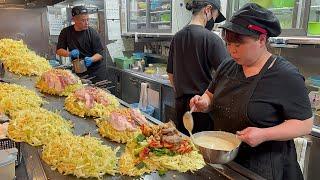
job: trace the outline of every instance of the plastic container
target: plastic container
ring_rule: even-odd
[[[132,54],[133,59],[138,60],[140,60],[144,58],[145,54],[142,52],[136,52]]]
[[[117,67],[123,69],[129,69],[131,65],[132,66],[134,62],[134,61],[133,59],[125,57],[118,57],[120,58],[115,58],[115,62]]]
[[[21,163],[22,157],[21,145],[20,142],[15,142],[8,138],[3,138],[5,139],[0,139],[0,150],[5,150],[15,148],[19,151],[18,152],[15,159],[15,165],[17,166]]]
[[[296,0],[273,0],[272,3],[274,8],[278,8],[289,7],[294,7],[295,1]]]
[[[308,78],[312,84],[312,85],[320,87],[320,75],[314,75],[316,76],[311,76]]]
[[[144,10],[147,9],[147,3],[145,2],[138,2],[138,6],[140,10]]]
[[[259,4],[261,6],[265,8],[267,8],[271,7],[272,3],[272,0],[250,0],[250,2]]]
[[[152,0],[150,5],[150,9],[153,11],[159,9],[160,9],[161,3],[161,1],[159,0]]]
[[[320,22],[308,22],[308,34],[311,35],[320,35]]]
[[[149,115],[152,116],[154,112],[155,109],[153,109],[155,108],[149,105],[147,105],[146,110],[138,109],[143,112],[144,112],[144,113]],[[130,105],[132,106],[130,107],[134,108],[138,108],[139,104],[140,103],[134,103]]]
[[[0,150],[0,175],[1,179],[11,180],[15,179],[15,161],[18,151],[16,148],[11,148],[13,149]]]
[[[161,19],[161,21],[167,22],[171,21],[171,14],[167,13],[162,14],[160,15]]]

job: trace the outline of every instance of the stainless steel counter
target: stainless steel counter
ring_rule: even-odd
[[[233,162],[226,165],[208,165],[194,173],[189,172],[187,173],[180,173],[176,171],[170,171],[161,177],[156,173],[148,174],[140,177],[144,179],[219,179],[258,179],[262,179],[261,177]],[[90,118],[82,118],[69,114],[63,107],[64,101],[64,97],[59,97],[37,93],[48,102],[42,106],[50,111],[59,110],[61,115],[66,119],[74,122],[74,134],[79,135],[90,132],[92,136],[102,139],[104,143],[114,148],[120,146],[120,152],[124,152],[124,145],[109,141],[99,135],[95,122]],[[20,169],[24,167],[27,174],[27,179],[39,180],[46,179],[60,179],[64,180],[67,179],[78,179],[73,176],[66,176],[62,175],[56,171],[51,170],[50,167],[41,160],[41,147],[34,147],[23,143],[22,149],[23,155],[24,163],[20,164]],[[9,73],[8,72],[3,80],[25,86],[30,89],[37,91],[34,85],[35,77],[20,77]],[[114,176],[106,175],[103,179],[135,179],[127,176],[119,176],[121,175]],[[162,123],[161,122],[149,116],[146,116],[148,120],[156,124]],[[124,107],[129,105],[120,100],[121,103]],[[21,177],[21,175],[17,173],[17,177]],[[24,172],[20,170],[17,172]]]
[[[154,75],[147,74],[143,72],[140,72],[129,69],[121,69],[114,66],[108,66],[108,68],[110,68],[115,69],[119,71],[128,73],[133,75],[134,76],[147,80],[151,81],[164,85],[172,87],[172,85],[171,85],[169,80],[167,80],[157,77]]]

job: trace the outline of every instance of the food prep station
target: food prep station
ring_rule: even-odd
[[[175,118],[174,91],[168,80],[157,73],[151,74],[132,68],[126,68],[118,67],[115,61],[109,45],[120,41],[111,38],[109,31],[114,31],[108,22],[119,20],[121,27],[121,39],[125,47],[123,51],[124,55],[130,57],[135,52],[144,52],[146,65],[159,63],[166,64],[171,37],[189,21],[190,16],[181,5],[182,1],[160,0],[155,0],[156,3],[151,5],[152,0],[124,0],[119,3],[119,19],[111,19],[107,17],[108,10],[105,5],[110,0],[100,0],[96,1],[86,0],[28,1],[15,0],[12,4],[0,1],[0,20],[4,19],[0,28],[0,38],[23,39],[25,43],[40,55],[49,59],[56,59],[55,49],[59,33],[56,28],[70,24],[70,5],[89,3],[93,10],[90,16],[90,26],[98,31],[106,50],[105,58],[107,62],[107,81],[111,82],[107,87],[109,91],[117,97],[122,106],[130,107],[132,103],[139,102],[141,83],[148,83],[148,89],[152,90],[157,100],[153,115],[145,115],[149,121],[155,124],[159,124]],[[320,63],[319,59],[320,35],[319,29],[320,0],[295,0],[295,4],[290,0],[292,5],[288,7],[277,6],[269,9],[277,14],[284,28],[283,33],[280,37],[270,39],[270,49],[273,53],[289,59],[302,73],[307,78],[319,74]],[[106,175],[103,179],[135,179],[139,178],[150,179],[262,179],[259,175],[255,174],[233,162],[223,165],[207,165],[202,169],[193,173],[181,173],[174,171],[167,172],[165,176],[160,176],[156,173],[148,174],[141,177],[115,176]],[[34,147],[22,142],[21,147],[23,158],[22,163],[16,167],[16,179],[77,179],[73,176],[65,176],[53,170],[41,160],[41,147]],[[120,145],[121,149],[119,153],[124,151],[124,145],[112,142],[99,135],[96,124],[92,118],[82,118],[72,115],[65,110],[63,106],[65,98],[56,96],[47,95],[38,93],[47,103],[42,106],[51,111],[59,110],[64,118],[74,122],[74,134],[79,135],[90,134],[103,140],[105,144],[109,145],[114,148]],[[311,134],[307,136],[308,142],[305,171],[309,180],[318,179],[320,173],[318,169],[320,160],[320,116],[315,116],[314,126]],[[35,85],[36,77],[24,77],[7,72],[4,77],[5,81],[22,85],[37,92]],[[246,3],[254,0],[228,0],[223,3],[223,12],[229,19],[233,12]],[[320,91],[319,87],[313,86],[307,81],[308,91]],[[32,20],[28,21],[22,18],[15,18],[19,16]],[[61,9],[66,10],[66,14],[62,13]],[[62,64],[66,61],[60,59]],[[53,14],[56,19],[51,19]]]
[[[74,134],[79,135],[84,135],[90,133],[91,136],[101,138],[105,144],[115,148],[119,146],[121,147],[119,153],[124,152],[124,144],[119,144],[101,137],[98,132],[96,124],[92,118],[82,118],[72,115],[65,110],[63,106],[65,97],[52,96],[39,93],[35,87],[35,83],[36,77],[25,77],[16,75],[6,71],[5,77],[3,79],[5,82],[19,84],[37,92],[44,100],[48,102],[43,105],[44,108],[53,111],[58,110],[64,118],[73,122],[74,124]],[[185,173],[180,173],[176,171],[169,171],[163,176],[159,176],[157,173],[147,174],[141,177],[145,179],[218,179],[240,179],[263,179],[256,174],[233,162],[223,165],[207,165],[200,170],[193,173],[189,172]],[[21,164],[16,167],[16,175],[17,179],[62,179],[60,180],[69,179],[77,179],[76,177],[71,175],[65,176],[56,171],[51,170],[50,167],[41,160],[41,147],[34,147],[25,143],[21,143],[22,159],[23,157]],[[114,176],[106,175],[103,179],[136,179],[136,178],[118,175]],[[163,123],[147,115],[145,115],[150,122],[156,124]],[[121,106],[129,107],[130,105],[119,99]]]

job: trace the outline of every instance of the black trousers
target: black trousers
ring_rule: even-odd
[[[177,116],[174,122],[175,123],[178,130],[183,133],[187,135],[189,135],[188,131],[184,128],[183,121],[183,116],[185,112],[190,110],[189,103],[191,98],[195,96],[193,95],[185,95],[181,97],[175,99],[175,107],[177,115]],[[204,131],[212,131],[214,126],[213,119],[212,119],[210,114],[208,113],[203,113],[194,112],[192,115],[194,120],[194,124],[193,133]]]

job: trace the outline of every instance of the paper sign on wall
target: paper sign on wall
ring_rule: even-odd
[[[120,20],[107,20],[107,25],[108,35],[108,39],[111,40],[116,40],[121,39],[121,33]]]
[[[113,61],[114,61],[114,58],[117,57],[124,57],[123,51],[125,51],[125,48],[122,40],[120,40],[122,39],[118,40],[114,42],[107,45],[107,48],[110,55]]]

